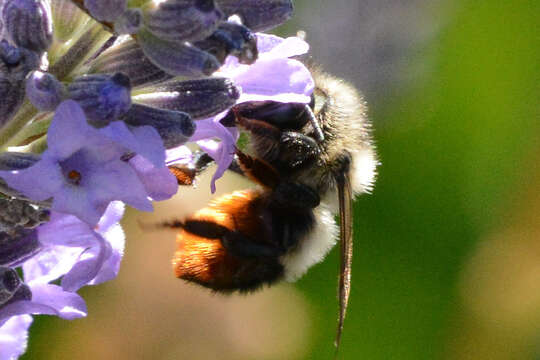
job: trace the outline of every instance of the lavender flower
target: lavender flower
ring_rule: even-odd
[[[30,278],[36,283],[47,283],[63,276],[61,284],[64,291],[76,291],[86,285],[95,285],[109,280],[115,277],[118,273],[124,247],[124,235],[119,223],[125,209],[121,202],[112,202],[94,229],[74,216],[57,213],[52,213],[50,222],[38,227],[38,238],[42,248],[39,254],[24,263],[23,268],[25,279]]]
[[[32,322],[32,317],[28,315],[13,316],[2,326],[0,328],[0,359],[16,359],[26,351],[27,344],[28,330]]]
[[[257,33],[257,46],[260,58],[252,65],[241,64],[236,57],[229,56],[224,65],[214,74],[229,78],[241,89],[241,94],[236,103],[251,101],[263,101],[268,100],[282,102],[309,103],[311,94],[314,88],[314,82],[308,69],[298,60],[290,59],[290,57],[301,55],[307,52],[309,48],[308,44],[299,38],[293,37],[285,39],[272,35]],[[221,177],[231,164],[235,153],[235,145],[238,138],[238,131],[234,128],[227,128],[219,121],[228,113],[225,111],[212,118],[197,121],[197,129],[190,141],[196,141],[200,148],[211,156],[218,165],[211,182],[211,190],[213,194],[216,190],[215,181]],[[214,141],[215,137],[221,142]]]
[[[144,188],[133,169],[120,158],[130,149],[148,155],[153,162],[159,163],[164,161],[163,149],[155,155],[153,150],[146,151],[144,145],[155,145],[161,141],[154,129],[147,127],[136,128],[132,134],[122,122],[103,129],[106,136],[86,123],[86,118],[80,106],[70,99],[59,106],[48,133],[49,148],[43,153],[40,161],[27,169],[8,172],[0,172],[0,176],[6,181],[9,186],[23,193],[33,200],[40,201],[53,198],[52,209],[59,212],[74,214],[84,221],[92,225],[97,223],[110,201],[121,200],[139,209],[149,211],[152,207]]]
[[[166,165],[193,163],[194,157],[186,142],[195,143],[218,163],[210,188],[215,192],[215,183],[230,166],[240,131],[222,120],[235,104],[250,101],[266,101],[309,103],[313,81],[306,66],[292,58],[308,51],[308,44],[297,38],[283,39],[253,32],[279,25],[291,15],[291,0],[113,0],[0,0],[0,94],[4,100],[0,107],[0,305],[0,358],[16,358],[25,351],[28,328],[33,320],[30,315],[47,314],[70,319],[86,316],[86,304],[76,292],[83,286],[99,284],[117,277],[124,247],[124,235],[119,223],[126,203],[140,210],[152,210],[152,202],[168,199],[178,191],[177,181]]]
[[[112,202],[94,230],[74,216],[56,213],[52,214],[50,222],[36,229],[41,247],[40,253],[24,263],[23,268],[25,286],[29,288],[30,299],[15,301],[0,307],[0,355],[0,359],[21,355],[25,349],[28,328],[31,322],[31,317],[23,314],[42,314],[55,315],[67,319],[75,319],[86,315],[86,307],[83,299],[74,292],[84,285],[94,285],[113,279],[118,273],[124,247],[124,234],[118,222],[123,215],[124,205],[119,202]],[[62,287],[48,283],[62,277]]]

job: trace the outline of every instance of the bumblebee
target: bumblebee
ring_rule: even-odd
[[[340,306],[336,346],[340,339],[350,291],[352,250],[352,201],[355,195],[370,191],[374,178],[377,163],[364,101],[356,89],[344,81],[315,69],[313,74],[316,86],[310,104],[281,103],[268,101],[237,104],[222,121],[225,126],[238,126],[250,135],[251,150],[248,154],[238,150],[230,169],[247,177],[261,186],[255,189],[240,190],[220,197],[184,220],[163,224],[178,229],[177,242],[178,246],[173,259],[175,276],[220,292],[248,292],[281,280],[293,281],[305,273],[309,267],[321,261],[340,237],[341,265],[339,279],[339,298]],[[180,184],[191,184],[193,179],[209,163],[201,157],[195,170],[178,167],[170,167]],[[340,215],[339,229],[334,220],[335,213]]]

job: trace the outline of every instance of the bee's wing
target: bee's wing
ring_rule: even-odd
[[[335,343],[336,348],[339,346],[350,293],[351,275],[351,268],[353,247],[352,228],[352,193],[350,181],[349,172],[347,171],[336,177],[338,190],[340,222],[340,249],[341,257],[339,283],[339,307],[340,305],[337,333]]]

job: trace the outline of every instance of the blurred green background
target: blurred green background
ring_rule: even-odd
[[[288,36],[305,29],[314,59],[334,74],[347,78],[367,94],[381,164],[373,194],[361,196],[355,204],[355,251],[351,299],[339,359],[540,359],[540,42],[538,18],[540,2],[536,0],[418,1],[331,1],[297,0],[295,18],[276,32]],[[89,318],[71,322],[40,316],[32,327],[27,359],[332,359],[338,306],[336,298],[338,263],[337,249],[294,285],[280,285],[249,297],[220,297],[173,279],[169,263],[174,246],[174,234],[141,234],[135,222],[175,217],[191,211],[184,205],[208,199],[206,179],[192,195],[181,194],[176,201],[160,205],[150,218],[130,211],[126,219],[127,249],[119,279],[103,285],[82,290],[89,307]],[[222,192],[243,187],[234,176],[218,184]]]

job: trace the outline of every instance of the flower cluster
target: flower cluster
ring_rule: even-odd
[[[16,358],[25,351],[27,332],[34,314],[49,314],[72,320],[86,315],[85,301],[76,293],[84,285],[95,285],[114,278],[118,273],[124,247],[124,236],[120,224],[125,204],[144,211],[152,211],[152,202],[168,199],[178,191],[177,181],[167,166],[177,162],[189,164],[193,157],[192,150],[206,152],[217,164],[211,189],[231,164],[239,132],[230,124],[221,122],[232,106],[241,102],[269,100],[283,102],[308,103],[314,84],[308,69],[293,57],[306,53],[309,47],[303,40],[293,37],[285,39],[259,32],[276,27],[290,17],[293,8],[289,0],[0,0],[0,202],[0,359]]]

